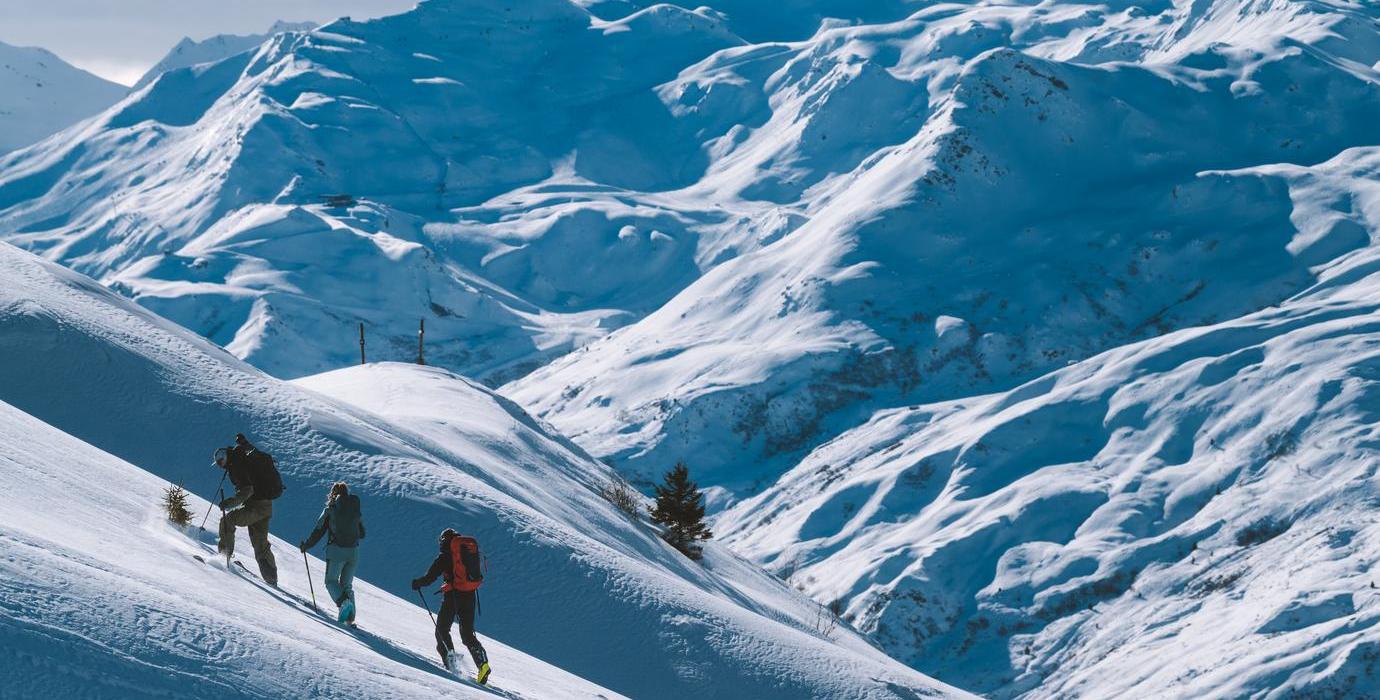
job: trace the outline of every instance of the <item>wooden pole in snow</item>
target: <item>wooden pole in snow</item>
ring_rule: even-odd
[[[364,325],[361,321],[359,325],[359,343],[360,349],[361,365],[366,364],[365,347]]]
[[[425,365],[424,354],[424,347],[425,319],[421,318],[419,322],[418,351],[417,360],[417,364],[421,365]]]

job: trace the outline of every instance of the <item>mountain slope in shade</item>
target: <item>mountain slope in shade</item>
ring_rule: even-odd
[[[309,31],[319,25],[312,22],[286,22],[281,20],[276,22],[264,34],[238,35],[220,34],[197,42],[186,36],[139,79],[131,89],[138,90],[168,71],[204,63],[214,62],[257,47],[273,36],[281,33]]]
[[[0,672],[5,698],[110,697],[284,697],[307,693],[318,698],[437,697],[492,698],[494,692],[459,683],[438,665],[425,611],[358,578],[354,583],[362,630],[349,632],[307,607],[312,594],[293,545],[274,538],[279,555],[281,593],[269,593],[254,575],[229,570],[214,552],[213,535],[189,534],[168,523],[159,506],[168,483],[0,402],[0,438],[7,446],[0,458],[0,485],[7,497],[0,504],[0,635],[8,657]],[[498,681],[510,698],[622,698],[486,637]],[[241,538],[236,558],[255,568],[247,542]],[[208,504],[192,497],[188,504],[199,516]],[[310,568],[319,578],[325,563],[313,557]],[[207,525],[214,533],[220,516],[216,512]],[[324,610],[335,612],[322,593]]]
[[[416,598],[408,583],[435,557],[436,535],[447,526],[478,536],[489,559],[481,629],[485,635],[630,697],[698,698],[726,687],[746,697],[781,698],[855,696],[869,699],[965,696],[898,663],[847,629],[817,630],[818,605],[715,545],[702,566],[667,547],[648,526],[630,520],[596,492],[611,476],[606,467],[535,421],[511,402],[442,370],[402,365],[370,365],[305,380],[317,392],[265,376],[205,340],[102,288],[97,282],[0,243],[0,399],[85,441],[199,493],[209,494],[220,474],[208,465],[210,451],[242,431],[275,457],[288,489],[274,504],[273,532],[291,541],[304,537],[314,522],[329,484],[341,478],[365,499],[370,526],[359,575],[403,599]],[[389,404],[390,391],[418,398],[404,412]],[[292,549],[277,552],[281,568],[289,572],[298,556]],[[331,396],[361,403],[354,408]]]
[[[17,47],[0,42],[0,155],[37,142],[83,119],[96,115],[125,96],[127,88],[74,67],[45,49]]]
[[[820,600],[836,601],[854,624],[913,666],[993,697],[1052,698],[1077,697],[1370,697],[1379,683],[1380,601],[1373,572],[1380,555],[1373,512],[1380,497],[1376,433],[1380,247],[1367,245],[1316,270],[1318,282],[1297,296],[1260,312],[1118,348],[1002,393],[882,411],[815,450],[776,484],[723,514],[714,526],[736,549],[782,573]],[[1349,247],[1380,235],[1380,148],[1352,149],[1318,167],[1272,166],[1235,173],[1287,190],[1299,229],[1292,248]]]

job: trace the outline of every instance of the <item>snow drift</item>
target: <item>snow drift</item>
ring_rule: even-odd
[[[762,698],[845,695],[886,698],[957,693],[891,660],[846,629],[827,637],[809,628],[817,606],[769,576],[715,547],[703,568],[670,549],[646,526],[630,521],[594,492],[609,472],[570,443],[550,435],[512,403],[444,372],[417,368],[364,368],[307,382],[328,391],[374,398],[395,390],[436,401],[414,405],[437,413],[415,430],[259,373],[208,342],[118,297],[95,282],[11,247],[0,244],[0,399],[89,443],[203,494],[219,475],[207,465],[210,451],[241,430],[277,458],[289,491],[275,503],[274,532],[304,536],[314,521],[328,484],[343,478],[363,497],[370,532],[358,571],[386,591],[411,597],[408,572],[421,572],[434,555],[436,532],[453,525],[479,537],[490,560],[480,632],[630,697],[700,697],[720,692]],[[389,413],[386,400],[359,399]],[[359,620],[367,630],[373,614],[364,607]],[[501,683],[501,659],[495,658],[495,683]],[[296,553],[281,553],[285,570]]]
[[[730,510],[715,524],[737,550],[770,564],[820,600],[839,601],[853,623],[914,666],[993,697],[1362,697],[1379,683],[1373,662],[1380,639],[1380,601],[1371,572],[1380,553],[1375,544],[1377,362],[1380,249],[1371,244],[1380,228],[1380,149],[1353,149],[1318,167],[1274,166],[1234,174],[1274,182],[1289,193],[1298,230],[1290,248],[1361,243],[1365,246],[1317,270],[1318,283],[1274,308],[1113,350],[1002,393],[884,411],[817,449],[768,490]]]
[[[425,612],[358,579],[356,596],[370,618],[362,631],[347,631],[306,608],[310,593],[300,563],[281,557],[283,592],[271,594],[253,575],[230,572],[192,527],[189,534],[168,523],[159,507],[166,482],[0,402],[0,438],[7,447],[0,457],[0,529],[0,638],[4,639],[7,659],[0,671],[0,682],[7,698],[112,697],[282,697],[307,693],[318,698],[365,698],[434,696],[536,698],[608,698],[616,695],[491,640],[492,656],[510,666],[500,692],[460,684],[437,665]],[[281,553],[294,547],[275,539]],[[207,503],[192,499],[198,515]],[[313,570],[319,576],[324,564],[315,560]]]

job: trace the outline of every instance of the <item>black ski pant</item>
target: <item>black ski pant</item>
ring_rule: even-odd
[[[437,617],[435,634],[437,642],[437,650],[444,662],[447,658],[448,652],[454,649],[450,629],[458,615],[461,631],[461,639],[473,658],[476,668],[487,662],[487,654],[476,636],[474,627],[476,607],[476,592],[448,591],[445,595]]]

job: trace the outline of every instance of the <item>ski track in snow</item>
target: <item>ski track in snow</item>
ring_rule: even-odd
[[[254,575],[229,572],[214,551],[212,533],[185,532],[163,520],[156,506],[167,483],[64,434],[0,402],[0,437],[8,446],[0,459],[0,487],[7,496],[0,505],[0,568],[0,634],[5,640],[7,659],[0,676],[5,697],[414,697],[441,694],[488,699],[495,691],[467,688],[450,677],[435,661],[430,624],[423,611],[360,580],[355,583],[365,629],[349,632],[307,608],[308,587],[295,548],[275,538],[282,592],[272,592]],[[493,658],[508,666],[503,697],[609,698],[617,696],[486,637]],[[253,557],[242,534],[236,558]],[[199,517],[207,503],[192,497],[190,505]],[[319,575],[325,563],[313,558],[313,570]],[[214,531],[219,515],[214,513],[208,525]]]
[[[810,628],[818,606],[785,585],[715,546],[701,566],[690,562],[660,541],[647,526],[631,522],[594,491],[608,479],[607,470],[564,439],[553,437],[513,403],[441,369],[388,364],[357,367],[302,381],[305,389],[267,377],[204,340],[107,291],[92,280],[0,243],[0,399],[199,494],[213,488],[218,472],[208,465],[209,451],[240,429],[276,458],[288,489],[274,504],[273,532],[302,537],[314,522],[329,484],[343,477],[362,498],[369,535],[361,552],[359,576],[406,600],[415,596],[407,586],[435,557],[435,534],[449,525],[478,536],[491,563],[479,628],[482,635],[632,697],[702,697],[724,686],[753,697],[850,696],[887,700],[910,693],[936,697],[964,696],[890,659],[849,630],[825,637]],[[373,630],[374,620],[408,621],[410,635],[430,636],[423,612],[409,601],[407,612],[361,599],[360,625]],[[294,546],[277,546],[280,577],[298,599],[306,596]],[[11,499],[0,525],[24,528],[29,506],[23,497]],[[491,653],[499,685],[532,696],[504,678],[504,667],[523,673],[500,647]],[[145,492],[134,498],[124,506],[152,518],[157,498]],[[272,655],[292,664],[307,663],[285,642]],[[202,567],[184,550],[172,555],[178,568]],[[57,461],[48,479],[79,478]],[[131,666],[146,662],[148,647],[131,647]],[[237,556],[250,564],[247,537],[240,533]],[[101,530],[91,530],[79,551],[98,546]],[[388,639],[414,640],[385,625],[378,632]],[[388,401],[399,390],[415,399],[401,407]],[[96,513],[77,522],[100,523]],[[357,409],[327,394],[360,403]]]

